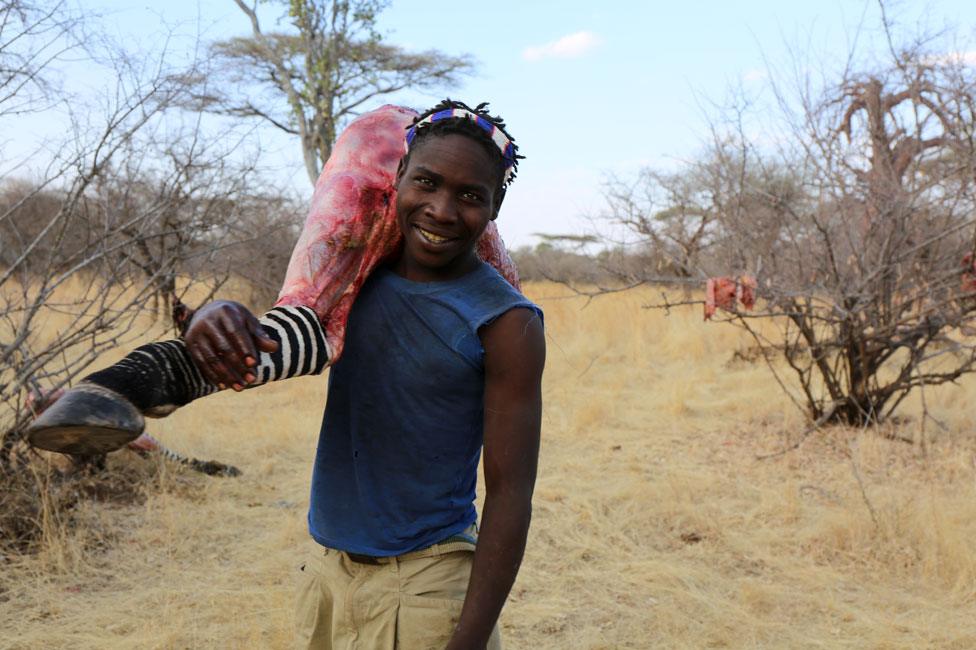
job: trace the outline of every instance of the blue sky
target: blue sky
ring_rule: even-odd
[[[478,60],[478,72],[461,86],[433,95],[406,92],[393,100],[421,108],[446,95],[473,103],[487,100],[505,118],[525,157],[498,224],[509,246],[532,245],[532,232],[575,233],[591,231],[590,218],[601,212],[601,183],[610,173],[626,178],[642,166],[671,167],[699,151],[706,132],[709,101],[721,100],[731,84],[760,92],[768,64],[780,65],[788,59],[790,48],[813,52],[828,65],[842,60],[856,34],[860,48],[867,56],[881,46],[877,3],[846,0],[815,2],[649,2],[600,1],[449,3],[396,0],[381,14],[379,28],[389,41],[413,49],[435,48],[451,54],[469,53]],[[121,39],[151,48],[161,39],[163,22],[188,35],[201,28],[205,39],[248,33],[249,23],[230,0],[168,0],[164,3],[87,0],[83,6],[103,12],[102,21]],[[902,30],[948,28],[969,43],[976,27],[976,1],[944,0],[925,3],[893,2],[890,12]],[[292,173],[281,172],[296,188],[309,194],[298,146],[267,130],[258,134]],[[265,8],[269,28],[274,13]]]

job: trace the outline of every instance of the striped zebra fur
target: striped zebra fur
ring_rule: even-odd
[[[165,460],[186,466],[197,471],[210,475],[239,476],[242,472],[236,467],[215,461],[204,461],[190,457],[170,449],[150,434],[143,432],[136,441],[129,443],[128,448],[142,456],[147,457],[153,454],[158,454]]]
[[[196,367],[182,338],[142,345],[117,363],[86,377],[83,381],[113,390],[128,399],[143,414],[152,417],[162,417],[194,400],[216,392],[218,388],[209,382]],[[275,353],[260,352],[257,367],[253,370],[256,378],[251,387],[296,376],[321,373],[328,363],[329,353],[324,330],[315,312],[308,307],[280,306],[272,309],[258,319],[265,333],[280,345]]]

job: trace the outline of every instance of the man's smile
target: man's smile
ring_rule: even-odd
[[[451,241],[456,238],[443,236],[427,230],[420,226],[415,224],[414,227],[421,235],[425,240],[433,244],[442,244]]]

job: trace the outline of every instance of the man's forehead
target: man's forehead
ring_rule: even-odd
[[[502,170],[496,159],[489,155],[484,145],[473,138],[463,134],[452,133],[430,137],[418,142],[409,157],[410,167],[420,168],[441,175],[463,172],[470,176],[475,175],[479,177],[479,181],[490,185],[495,183],[501,175]]]
[[[446,125],[455,133],[477,133],[476,140],[483,145],[490,141],[493,153],[497,150],[501,157],[502,186],[506,186],[514,179],[520,155],[512,137],[506,132],[504,122],[500,116],[492,116],[487,112],[488,102],[483,102],[472,108],[463,102],[454,101],[448,98],[416,118],[412,126],[407,130],[406,139],[408,146],[413,144],[419,136],[439,127]]]

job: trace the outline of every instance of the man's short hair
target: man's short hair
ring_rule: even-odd
[[[404,167],[408,164],[410,155],[418,146],[431,137],[458,134],[466,136],[481,144],[492,160],[496,162],[500,175],[500,185],[503,190],[515,179],[519,159],[525,157],[517,154],[518,148],[500,116],[492,116],[487,112],[488,102],[483,102],[472,108],[462,102],[447,98],[416,117],[408,131],[408,150],[403,161]]]

